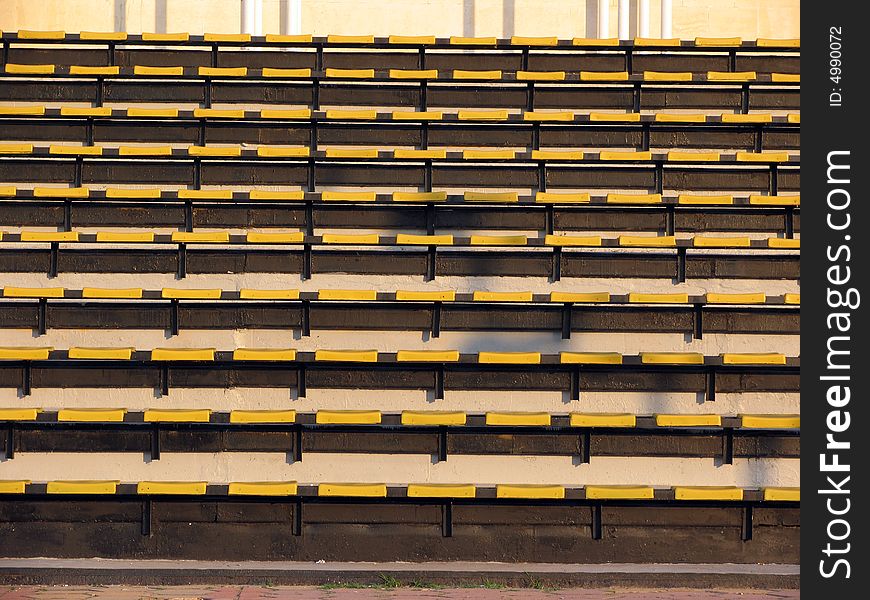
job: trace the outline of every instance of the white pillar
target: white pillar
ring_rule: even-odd
[[[609,0],[598,0],[598,20],[597,35],[599,39],[604,39],[609,38]]]
[[[284,4],[283,9],[283,13],[284,21],[282,31],[287,35],[297,35],[302,33],[302,7],[301,0],[283,0]]]
[[[667,39],[672,37],[672,0],[662,0],[661,13],[661,38]]]
[[[242,33],[246,33],[251,35],[258,36],[262,35],[262,0],[241,0],[241,25]]]
[[[638,37],[650,37],[649,33],[650,29],[649,27],[650,21],[650,4],[649,0],[639,0],[638,34]]]
[[[620,40],[625,40],[629,39],[630,29],[630,0],[619,0],[618,7],[618,36]]]

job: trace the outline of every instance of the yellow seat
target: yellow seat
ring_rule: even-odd
[[[479,202],[502,203],[515,203],[519,201],[518,192],[473,192],[465,191],[463,197],[466,202]]]
[[[340,78],[363,79],[371,79],[375,77],[375,73],[374,69],[352,69],[326,68],[325,72],[326,78]]]
[[[199,349],[193,348],[180,348],[176,349],[166,348],[159,348],[151,350],[151,361],[213,361],[215,356],[215,348],[203,348]]]
[[[36,420],[38,414],[42,412],[42,409],[36,408],[0,408],[0,421],[31,421]]]
[[[545,236],[545,245],[549,246],[570,247],[600,247],[602,244],[601,236],[581,236],[561,235],[549,234]]]
[[[70,359],[84,359],[107,360],[130,360],[135,349],[131,347],[121,348],[117,348],[113,347],[109,348],[83,347],[70,347],[68,351],[68,355]]]
[[[566,73],[563,71],[516,71],[516,79],[519,81],[564,81],[566,77]]]
[[[467,160],[494,160],[511,159],[515,158],[516,154],[515,150],[463,150],[462,157]]]
[[[763,488],[763,497],[764,501],[775,501],[796,502],[800,501],[800,488],[771,487]]]
[[[335,109],[326,110],[326,118],[340,120],[373,120],[377,118],[377,110],[357,110]]]
[[[448,411],[402,411],[401,416],[401,421],[402,425],[413,426],[452,426],[465,425],[467,420],[466,412]]]
[[[593,46],[597,47],[608,46],[619,46],[621,41],[617,38],[575,38],[572,39],[572,45],[577,46]]]
[[[330,289],[326,290],[318,290],[318,300],[349,301],[373,301],[377,299],[377,290],[353,290]]]
[[[56,145],[49,145],[49,154],[54,155],[92,156],[101,156],[103,148],[99,146],[78,146]]]
[[[780,39],[760,38],[756,40],[756,46],[761,47],[772,47],[795,48],[800,48],[800,39]]]
[[[60,409],[57,414],[57,420],[60,422],[123,422],[127,410],[122,408],[116,409],[108,409],[92,408],[72,409],[68,408],[66,409]]]
[[[181,66],[161,66],[163,67],[152,66],[134,65],[134,75],[153,76],[182,76],[184,72],[184,68]],[[128,116],[131,116],[128,110]]]
[[[674,500],[705,501],[741,501],[744,497],[744,492],[742,488],[727,486],[678,486],[674,487]]]
[[[232,34],[205,33],[203,37],[204,41],[209,42],[220,42],[229,43],[242,42],[242,43],[251,41],[251,35],[246,33]]]
[[[620,246],[633,247],[676,247],[676,240],[674,236],[642,236],[622,235],[618,238]]]
[[[96,241],[104,243],[149,243],[154,241],[154,232],[115,232],[101,231],[96,233]]]
[[[69,74],[74,75],[118,75],[120,71],[120,66],[89,66],[73,65],[69,67]]]
[[[27,484],[32,482],[29,480],[0,480],[0,494],[24,494],[26,489]]]
[[[745,365],[749,364],[756,365],[786,365],[786,356],[778,353],[724,353],[721,355],[723,364],[730,365]]]
[[[637,486],[621,485],[607,486],[587,485],[585,488],[585,495],[587,499],[616,500],[649,500],[654,499],[654,488],[646,486]]]
[[[684,304],[688,303],[688,293],[638,293],[632,292],[628,294],[628,303],[643,303],[647,304],[658,303],[667,303]]]
[[[622,355],[618,353],[606,352],[560,352],[560,364],[622,364],[623,360]]]
[[[328,158],[354,158],[359,159],[378,158],[378,149],[354,149],[332,148],[327,148],[324,155]]]
[[[22,144],[0,144],[0,154],[33,154],[33,145],[28,143]]]
[[[172,156],[172,146],[122,146],[117,149],[120,156]]]
[[[527,245],[527,236],[523,235],[485,236],[487,235],[472,235],[469,242],[474,246],[523,246]]]
[[[584,156],[584,151],[556,150],[533,150],[530,157],[534,160],[552,160],[556,161],[563,160],[583,160]]]
[[[478,364],[540,364],[541,360],[541,354],[537,352],[480,352],[478,355]]]
[[[435,69],[417,70],[398,69],[389,69],[389,77],[392,79],[436,79],[438,76],[438,71]]]
[[[86,287],[82,289],[82,297],[90,299],[137,299],[142,298],[143,294],[142,288],[100,288]]]
[[[606,198],[607,204],[659,204],[662,202],[662,198],[661,194],[621,194],[609,193]]]
[[[361,202],[372,202],[376,201],[376,192],[359,192],[337,191],[323,191],[321,194],[321,200],[326,201],[338,201]]]
[[[64,298],[64,288],[60,287],[42,288],[30,288],[6,286],[3,290],[3,296],[9,298]]]
[[[446,149],[429,149],[425,150],[413,149],[397,149],[393,151],[393,157],[396,159],[414,159],[418,160],[423,159],[442,159],[446,158]]]
[[[195,108],[192,115],[196,118],[213,118],[236,119],[240,119],[245,117],[245,113],[244,109],[225,109],[203,108]]]
[[[502,77],[502,70],[453,70],[452,75],[453,79],[458,80],[500,80]]]
[[[459,120],[494,120],[499,121],[508,119],[509,114],[507,110],[493,110],[489,111],[473,110],[459,110],[457,116]]]
[[[432,45],[436,43],[436,39],[434,35],[416,36],[390,35],[388,38],[388,43],[393,44]]]
[[[312,74],[312,70],[309,68],[276,68],[264,67],[261,72],[263,77],[274,78],[310,78]]]
[[[407,497],[438,498],[472,498],[476,497],[476,489],[474,485],[446,484],[409,484],[407,487]]]
[[[564,486],[556,485],[546,485],[518,484],[512,485],[500,484],[496,486],[496,494],[497,498],[515,499],[565,499],[565,490]]]
[[[486,425],[499,425],[513,427],[550,427],[550,413],[522,412],[488,412],[486,415]]]
[[[696,37],[694,42],[695,46],[702,47],[739,47],[742,42],[742,38],[738,37]]]
[[[667,155],[667,160],[671,162],[718,162],[720,158],[720,154],[717,152],[699,152],[695,151],[691,152],[675,151],[669,151]]]
[[[378,350],[317,350],[315,353],[315,360],[319,362],[327,361],[332,362],[356,362],[375,363],[378,359]]]
[[[727,237],[705,236],[693,236],[693,246],[701,248],[748,248],[752,245],[749,237]]]
[[[218,288],[198,289],[162,288],[161,293],[161,298],[172,299],[205,299],[216,300],[221,298],[222,290]]]
[[[234,496],[238,495],[245,496],[295,496],[298,492],[298,486],[296,482],[231,482],[228,487],[227,495]]]
[[[237,157],[241,156],[241,147],[237,146],[229,146],[225,147],[215,146],[210,147],[198,146],[189,146],[187,150],[190,156],[219,157]],[[228,111],[235,113],[241,111]],[[203,115],[194,115],[197,116],[205,116]],[[230,115],[222,115],[226,117]]]
[[[393,192],[392,199],[395,202],[443,202],[447,200],[447,194],[444,190],[437,192]]]
[[[656,426],[663,427],[721,427],[722,424],[720,415],[712,414],[655,414]]]
[[[589,292],[585,293],[567,292],[550,292],[550,302],[590,303],[610,302],[610,293],[606,292]]]
[[[760,429],[800,429],[800,415],[796,414],[784,414],[782,415],[741,415],[741,427],[745,428]]]
[[[183,42],[189,40],[189,33],[181,32],[183,33],[164,33],[142,32],[142,41],[164,41],[168,42],[175,41]]]
[[[789,249],[800,249],[800,239],[771,238],[767,238],[767,244],[768,248]]]
[[[682,41],[678,38],[656,38],[636,37],[633,41],[634,46],[649,47],[679,47]]]
[[[380,241],[380,237],[376,234],[338,234],[324,233],[322,236],[323,243],[328,244],[361,245],[377,245]]]
[[[629,73],[625,71],[615,71],[611,72],[601,71],[580,71],[579,76],[580,81],[628,81],[629,77]]]
[[[304,232],[275,233],[247,232],[246,237],[247,243],[258,244],[298,244],[304,241]]]
[[[733,82],[748,82],[755,81],[757,77],[756,72],[752,71],[740,72],[727,72],[709,71],[707,74],[707,80],[710,81]]]
[[[43,116],[45,113],[45,106],[0,106],[0,115],[5,116]]]
[[[453,235],[425,235],[399,234],[396,237],[396,245],[453,245],[454,241]]]
[[[720,120],[724,123],[744,123],[757,124],[772,123],[772,115],[768,113],[736,114],[730,113],[723,113]]]
[[[269,423],[295,423],[296,419],[296,410],[232,410],[230,414],[230,423],[248,424]]]
[[[396,354],[396,358],[397,362],[458,362],[460,355],[459,350],[399,350]]]
[[[310,154],[309,148],[305,147],[281,147],[261,146],[257,148],[257,154],[259,157],[284,158],[291,158],[308,157]]]
[[[640,122],[642,116],[638,113],[603,113],[595,112],[589,114],[589,122],[612,122],[617,123],[624,122],[629,123],[636,122]]]
[[[142,495],[205,495],[207,487],[207,482],[167,481],[142,481],[137,484],[137,494]]]
[[[323,496],[332,497],[336,496],[341,497],[386,497],[387,491],[385,484],[347,483],[322,483],[318,485],[318,495]]]
[[[510,292],[475,291],[473,291],[473,301],[492,302],[531,302],[533,299],[532,291]]]
[[[549,192],[536,192],[535,199],[535,203],[558,204],[586,204],[590,202],[590,193],[571,193]]]
[[[683,365],[700,365],[704,364],[704,357],[701,353],[687,352],[661,352],[657,353],[649,352],[640,352],[641,364]]]
[[[599,159],[603,161],[620,161],[624,160],[629,161],[648,161],[652,159],[651,151],[601,151],[599,154]]]
[[[455,301],[456,294],[455,290],[427,291],[408,291],[398,290],[395,294],[396,301]]]
[[[198,75],[205,77],[243,77],[247,76],[247,67],[210,67],[200,66],[198,69]]]
[[[65,106],[60,109],[61,116],[88,117],[106,117],[112,115],[112,109],[109,107],[73,107]]]
[[[61,40],[65,39],[65,31],[50,31],[28,30],[18,30],[17,35],[18,39],[56,40]]]
[[[603,427],[634,428],[636,425],[636,415],[627,413],[572,413],[570,416],[570,427]]]
[[[712,304],[762,304],[766,302],[766,295],[763,291],[756,293],[706,293],[706,302]]]
[[[771,196],[751,195],[749,198],[750,205],[786,206],[800,206],[800,195],[786,196]]]
[[[330,44],[374,44],[374,35],[327,35],[327,42]]]
[[[787,293],[783,296],[785,304],[791,304],[800,305],[800,293]]]
[[[79,239],[79,231],[57,232],[45,232],[23,231],[20,234],[20,240],[23,242],[77,242]]]
[[[225,231],[209,232],[193,232],[173,231],[171,235],[171,241],[179,243],[223,243],[225,244],[229,242],[229,232]]]
[[[296,350],[292,349],[254,348],[238,348],[233,351],[233,360],[238,361],[295,361],[297,355]]]
[[[46,485],[46,493],[49,494],[115,494],[119,481],[107,480],[65,480],[61,481],[49,481]]]
[[[709,196],[701,195],[696,195],[682,194],[678,196],[678,204],[687,205],[732,205],[734,201],[732,196],[728,195],[713,195]]]
[[[53,74],[55,71],[55,65],[51,64],[31,65],[26,65],[10,63],[7,63],[4,68],[6,74],[39,75],[44,75]]]
[[[250,190],[249,195],[249,200],[268,200],[291,201],[297,201],[305,199],[303,190],[285,191]]]
[[[127,117],[156,117],[177,118],[179,112],[177,108],[163,108],[159,109],[149,108],[139,108],[131,107],[126,109],[126,113]]]
[[[512,36],[510,40],[511,45],[530,46],[556,46],[558,43],[558,38],[555,36],[539,37],[517,36]]]
[[[443,119],[443,111],[426,111],[422,112],[418,111],[393,111],[391,114],[393,120],[418,120],[422,121],[439,120]]]
[[[655,118],[655,122],[697,123],[706,123],[706,115],[696,113],[692,114],[684,113],[656,113]]]
[[[793,124],[800,124],[800,113],[789,113],[787,116],[787,122]]]
[[[0,197],[15,197],[17,194],[17,190],[15,186],[0,186]],[[2,236],[0,236],[0,239],[2,239]]]
[[[564,111],[545,112],[541,111],[527,111],[523,113],[523,119],[526,121],[537,121],[572,122],[575,117],[574,112]]]
[[[256,289],[242,288],[239,292],[241,300],[299,300],[300,294],[298,289]]]
[[[207,409],[149,409],[144,412],[143,418],[145,422],[186,422],[209,423],[211,410]]]
[[[316,412],[316,423],[321,424],[380,424],[382,419],[380,411],[352,410],[320,410]]]
[[[643,71],[643,77],[644,81],[678,82],[690,82],[693,80],[693,76],[692,72],[669,72]]]
[[[497,37],[485,37],[451,36],[448,41],[452,45],[496,45],[497,41]]]

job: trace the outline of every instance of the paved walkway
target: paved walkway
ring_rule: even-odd
[[[567,589],[545,590],[504,588],[494,585],[488,588],[449,588],[417,589],[384,587],[359,589],[327,586],[316,587],[206,586],[0,586],[0,600],[272,600],[539,600],[725,600],[800,599],[800,590],[681,590],[627,589]]]

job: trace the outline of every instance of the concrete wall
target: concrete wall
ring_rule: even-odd
[[[438,36],[462,35],[469,36],[556,35],[563,38],[580,37],[601,37],[596,30],[598,0],[384,0],[302,0],[302,32],[318,35],[337,34],[413,35],[434,34]],[[0,30],[32,29],[78,31],[124,30],[135,33],[146,31],[171,32],[185,31],[196,34],[207,32],[240,32],[240,0],[1,0],[0,5]],[[673,0],[673,35],[686,39],[702,36],[740,36],[746,39],[760,37],[791,38],[800,36],[799,0]],[[284,33],[282,17],[288,9],[288,0],[264,0],[263,33]],[[653,0],[651,4],[651,36],[659,36],[660,2]],[[617,0],[610,0],[611,28],[608,37],[616,36],[617,28]],[[636,33],[638,1],[632,0],[631,35]]]

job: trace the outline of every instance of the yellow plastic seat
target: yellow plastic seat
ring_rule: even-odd
[[[99,146],[78,146],[56,145],[49,145],[49,154],[54,155],[81,156],[101,156],[103,148]]]
[[[729,195],[696,195],[682,194],[678,196],[678,204],[685,205],[732,205],[734,201],[733,197]]]
[[[151,76],[182,76],[184,73],[184,68],[181,66],[154,66],[134,65],[134,75]],[[130,112],[128,108],[128,117]]]
[[[338,234],[324,233],[321,238],[324,244],[364,245],[375,245],[380,243],[380,237],[376,234]]]
[[[717,152],[702,152],[694,151],[690,152],[678,151],[669,151],[667,154],[667,160],[671,162],[718,162],[720,159],[720,154]]]
[[[763,501],[770,501],[799,502],[800,500],[800,488],[773,487],[763,488]]]
[[[659,204],[662,202],[662,198],[661,194],[620,194],[608,193],[605,201],[609,204]]]
[[[49,481],[46,485],[46,494],[52,494],[97,495],[111,494],[115,494],[119,481],[111,480],[64,480],[60,481]]]
[[[532,291],[510,292],[475,291],[473,291],[473,301],[492,302],[531,302],[533,299]]]
[[[757,73],[753,71],[737,72],[727,72],[709,71],[707,74],[707,81],[734,82],[748,82],[755,81],[757,77]]]
[[[61,116],[86,117],[106,117],[112,115],[112,109],[109,107],[75,107],[65,106],[60,109]]]
[[[171,235],[171,241],[179,243],[221,243],[225,244],[229,242],[229,232],[225,231],[207,232],[193,232],[173,231]]]
[[[700,501],[742,501],[744,497],[744,489],[730,486],[677,486],[673,488],[675,500]]]
[[[234,496],[295,496],[298,492],[298,486],[296,482],[230,482],[228,488],[227,495]]]
[[[18,30],[17,35],[18,39],[43,40],[64,40],[66,35],[64,31],[26,30]]]
[[[390,35],[388,38],[388,43],[393,44],[401,44],[424,45],[432,45],[436,43],[436,39],[434,35],[416,36]]]
[[[209,422],[211,410],[207,409],[149,409],[144,412],[144,422],[190,422],[205,423]]]
[[[590,202],[591,198],[589,193],[572,193],[550,192],[536,192],[535,199],[535,203],[554,204],[586,204]]]
[[[9,298],[64,298],[64,288],[60,287],[42,288],[31,288],[7,286],[3,290],[3,296]]]
[[[468,149],[463,151],[462,158],[468,160],[497,160],[514,159],[516,155],[516,150],[483,150],[479,149],[475,150]]]
[[[231,34],[211,33],[205,33],[203,37],[204,41],[209,42],[237,43],[251,42],[251,35],[246,33]]]
[[[57,414],[57,420],[60,422],[123,422],[127,410],[122,408],[114,409],[85,408],[77,409],[65,408],[59,410]]]
[[[693,76],[692,72],[669,72],[643,71],[643,77],[644,81],[671,82],[690,82],[693,80]]]
[[[73,65],[69,67],[69,74],[74,75],[91,75],[95,76],[104,75],[118,75],[120,71],[120,66],[91,66]]]
[[[643,47],[679,47],[682,41],[678,38],[658,38],[636,37],[633,41],[634,46]]]
[[[29,480],[0,480],[0,494],[25,494],[26,486],[32,482]]]
[[[55,65],[51,64],[29,65],[16,64],[12,63],[7,63],[4,67],[4,73],[9,74],[36,75],[49,75],[55,73]]]
[[[565,499],[565,490],[564,486],[557,485],[509,484],[500,484],[496,486],[496,494],[497,498],[515,499]]]
[[[196,118],[212,118],[235,119],[240,119],[245,117],[245,113],[244,109],[226,109],[204,108],[195,108],[192,115]],[[195,145],[190,148],[196,147]]]
[[[714,414],[656,414],[655,417],[657,427],[721,427],[722,423],[720,415]]]
[[[800,249],[800,239],[774,238],[767,238],[767,244],[768,248],[789,249]]]
[[[449,234],[443,235],[425,235],[403,234],[397,234],[396,239],[396,245],[453,245],[454,241],[454,236]]]
[[[265,200],[288,201],[299,201],[304,199],[304,194],[303,190],[287,191],[250,190],[249,195],[249,200]]]
[[[317,350],[315,353],[315,360],[319,362],[329,361],[330,362],[356,362],[375,363],[378,359],[378,350]]]
[[[721,355],[723,364],[730,365],[786,365],[786,356],[779,353],[724,353]]]
[[[640,122],[642,116],[638,113],[608,113],[594,112],[589,114],[589,122],[602,122],[623,123],[621,122],[629,123]]]
[[[654,499],[654,490],[652,487],[644,486],[615,485],[609,486],[587,485],[585,488],[585,495],[587,499],[616,500],[649,500]]]
[[[172,299],[203,299],[216,300],[221,298],[222,290],[218,288],[200,289],[161,288],[161,298]]]
[[[396,362],[458,362],[460,357],[459,350],[399,350],[396,354]]]
[[[75,242],[79,241],[79,231],[55,232],[22,231],[19,235],[22,242]]]
[[[688,113],[655,113],[655,122],[691,123],[706,123],[706,115],[697,113],[690,114]]]
[[[322,483],[318,485],[318,495],[328,497],[386,497],[387,493],[387,489],[385,484],[349,483]]]
[[[233,191],[226,189],[181,189],[177,191],[177,196],[179,199],[206,200],[233,200]]]
[[[296,350],[292,349],[256,348],[238,348],[233,351],[232,357],[234,361],[295,361],[297,355]]]
[[[427,291],[408,291],[398,290],[395,294],[396,301],[446,301],[450,302],[455,301],[456,294],[455,290]]]
[[[42,409],[36,408],[0,408],[0,421],[32,421],[36,420],[38,414],[42,412]]]
[[[502,70],[452,70],[452,78],[456,80],[500,80],[502,77]]]
[[[401,416],[401,421],[402,425],[413,426],[457,426],[466,424],[467,417],[465,412],[451,411],[402,411]]]
[[[316,412],[316,423],[321,424],[358,424],[363,425],[380,424],[382,419],[380,411],[354,410],[320,410]]]
[[[5,116],[43,116],[45,113],[45,106],[0,106],[0,115]]]
[[[789,113],[787,116],[787,122],[791,124],[800,124],[800,113]]]
[[[443,119],[443,111],[394,111],[390,114],[393,120],[404,120],[439,121]]]
[[[741,427],[755,429],[800,429],[800,415],[796,414],[783,414],[781,415],[741,415]]]
[[[634,428],[636,425],[636,415],[627,413],[572,413],[570,416],[570,427],[577,427]]]
[[[712,304],[762,304],[766,302],[766,295],[763,291],[756,293],[706,293],[706,302]]]
[[[606,292],[588,292],[584,293],[572,292],[550,292],[550,302],[590,303],[610,302],[610,293]]]
[[[489,111],[473,110],[459,110],[457,116],[459,120],[493,120],[498,121],[507,120],[509,115],[508,110],[493,110]]]
[[[555,36],[537,37],[519,36],[512,36],[510,40],[511,45],[528,46],[556,46],[558,43],[558,38]]]
[[[392,197],[392,201],[397,202],[443,202],[447,200],[447,195],[446,191],[439,191],[437,192],[393,192]]]
[[[305,147],[283,147],[259,146],[257,149],[257,153],[258,157],[275,158],[301,158],[308,157],[310,154],[309,148]]]
[[[389,69],[389,77],[392,79],[437,79],[438,75],[438,71],[434,69],[416,70],[406,69]]]
[[[650,304],[657,303],[684,304],[688,303],[688,293],[638,293],[632,292],[628,294],[628,303],[639,303]]]
[[[621,354],[610,352],[560,352],[560,364],[614,364],[612,365],[622,364],[623,358]]]
[[[579,76],[580,81],[628,81],[629,77],[629,73],[626,71],[615,71],[611,72],[603,71],[580,71]]]
[[[310,78],[312,74],[312,70],[309,68],[278,68],[264,67],[261,72],[263,77],[272,78],[288,78],[292,79],[303,78]]]
[[[247,76],[247,67],[210,67],[200,66],[198,69],[198,75],[205,77],[243,77]]]
[[[479,202],[502,203],[515,203],[519,201],[518,192],[475,192],[465,191],[463,197],[466,202]]]
[[[218,146],[191,146],[187,148],[189,156],[220,157],[237,157],[241,156],[241,147],[237,146],[228,146],[224,147]],[[228,111],[231,112],[244,112],[242,111]],[[205,116],[201,114],[197,116]]]
[[[735,113],[723,113],[720,120],[724,123],[742,123],[757,124],[772,123],[772,115],[768,113],[734,114]]]
[[[82,297],[90,299],[137,299],[142,298],[143,294],[142,288],[104,288],[84,287],[82,290]]]
[[[374,35],[327,35],[327,42],[330,44],[374,44]]]
[[[333,148],[327,148],[324,155],[328,158],[341,158],[364,159],[369,159],[378,158],[378,149],[355,149]]]
[[[526,121],[551,122],[572,122],[575,117],[574,113],[569,111],[555,111],[551,112],[537,111],[527,111],[523,113],[523,119]]]
[[[151,350],[151,361],[214,361],[215,357],[215,348],[179,348],[175,349],[167,348],[159,348]]]
[[[375,77],[375,73],[374,69],[352,69],[330,68],[325,69],[325,74],[327,78],[363,79],[371,79]]]
[[[375,120],[377,117],[377,110],[358,110],[336,109],[331,109],[326,111],[326,118],[338,120]]]
[[[177,118],[179,113],[178,108],[163,108],[159,109],[151,108],[142,108],[130,107],[126,109],[126,117],[142,117]]]
[[[246,237],[247,243],[258,244],[298,244],[304,242],[304,232],[299,232],[277,233],[247,232]]]
[[[566,73],[563,71],[516,71],[516,79],[519,81],[564,81],[566,77]]]
[[[436,498],[472,498],[476,497],[476,489],[474,485],[469,484],[465,485],[457,484],[409,484],[407,487],[407,497]]]
[[[771,196],[751,195],[749,198],[750,205],[784,206],[800,206],[800,195],[784,196]]]
[[[154,232],[111,232],[101,231],[96,233],[96,241],[102,243],[150,243],[154,241]]]
[[[550,426],[551,422],[551,414],[542,412],[487,412],[485,417],[487,425],[498,426]]]
[[[374,301],[377,297],[377,290],[355,290],[333,289],[324,289],[318,291],[318,300],[346,301]]]
[[[396,159],[411,159],[415,160],[428,159],[442,159],[446,158],[447,153],[446,149],[428,149],[424,150],[414,149],[395,149],[392,156]]]
[[[33,154],[33,145],[28,143],[17,143],[15,144],[0,144],[0,154]]]
[[[603,244],[600,236],[582,236],[560,235],[549,234],[545,236],[545,245],[549,246],[570,247],[599,247]]]
[[[783,295],[784,303],[787,304],[800,305],[800,293],[787,293]]]
[[[248,424],[269,423],[295,423],[296,419],[296,410],[232,410],[230,414],[230,423]]]
[[[695,46],[702,47],[739,47],[742,42],[742,38],[738,37],[696,37],[694,41]]]
[[[122,146],[118,148],[118,154],[121,156],[172,156],[172,146]]]
[[[105,347],[101,348],[93,347],[70,347],[68,351],[68,358],[73,359],[113,360],[130,360],[135,349],[131,347]]]
[[[748,248],[752,245],[749,237],[728,237],[706,236],[693,236],[693,247],[704,248]]]
[[[17,190],[15,186],[0,186],[0,197],[15,197],[17,194]],[[0,239],[2,239],[2,235],[0,235]]]
[[[617,38],[575,38],[572,39],[572,45],[577,46],[585,46],[604,47],[619,46],[621,41]]]
[[[470,239],[471,246],[526,246],[528,241],[527,236],[523,235],[485,236],[487,235],[472,235]]]
[[[540,364],[541,360],[541,354],[537,352],[480,352],[478,355],[478,364]]]
[[[142,32],[142,41],[157,41],[170,42],[174,41],[183,42],[189,40],[189,33],[184,32],[178,33],[166,33]]]
[[[652,159],[652,154],[648,151],[601,151],[599,154],[599,159],[603,161],[648,161]]]
[[[245,300],[298,300],[300,296],[299,289],[257,289],[243,288],[239,290],[240,299]]]
[[[701,353],[689,352],[640,352],[641,364],[679,365],[704,365],[704,357]]]
[[[497,37],[480,37],[458,36],[451,36],[448,42],[452,45],[487,45],[492,46],[497,44]]]
[[[555,161],[566,160],[583,160],[585,155],[583,151],[559,150],[532,150],[531,157],[534,160],[551,160]]]
[[[620,246],[631,247],[676,247],[676,240],[674,236],[642,236],[622,235],[618,238]]]
[[[142,481],[137,484],[137,494],[142,495],[205,495],[207,487],[207,482],[169,481]]]

